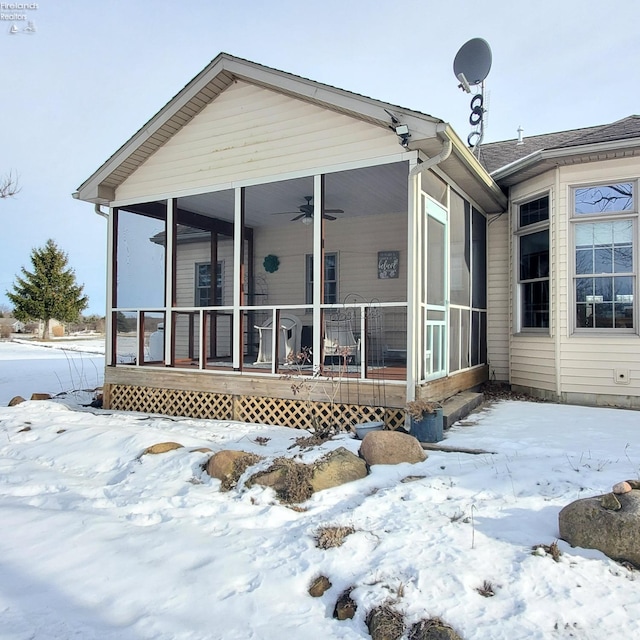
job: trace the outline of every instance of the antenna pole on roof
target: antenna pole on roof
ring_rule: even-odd
[[[477,154],[483,139],[486,121],[485,116],[486,110],[484,106],[484,82],[490,70],[492,61],[491,49],[486,41],[480,38],[474,38],[463,45],[458,52],[454,60],[454,75],[460,81],[459,88],[471,94],[471,87],[480,87],[470,100],[471,113],[468,121],[475,128],[467,137],[468,146]]]

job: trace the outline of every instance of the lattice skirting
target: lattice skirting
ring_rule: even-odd
[[[387,428],[395,429],[404,425],[404,411],[400,409],[298,400],[189,391],[116,384],[110,384],[105,396],[108,400],[108,409],[157,413],[166,415],[227,420],[285,426],[307,430],[316,423],[323,426],[335,425],[342,430],[348,430],[353,425],[364,422],[383,421]]]

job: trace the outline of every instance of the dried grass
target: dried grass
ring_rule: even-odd
[[[316,547],[322,549],[327,549],[342,546],[346,537],[354,533],[355,529],[351,526],[323,526],[316,532],[315,536]]]

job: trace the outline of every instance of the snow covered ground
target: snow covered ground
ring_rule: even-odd
[[[193,451],[198,447],[243,449],[271,459],[281,454],[311,460],[340,445],[356,452],[360,443],[345,433],[321,448],[303,451],[294,445],[300,431],[267,426],[78,409],[76,396],[5,407],[12,395],[98,386],[102,365],[94,355],[0,342],[0,639],[163,640],[367,639],[366,614],[376,604],[394,600],[409,624],[425,617],[441,616],[467,640],[640,638],[640,572],[629,570],[596,551],[573,548],[560,541],[560,561],[531,553],[533,545],[553,543],[558,537],[558,511],[572,500],[608,491],[619,480],[640,477],[640,412],[506,401],[498,403],[447,431],[445,445],[493,450],[485,455],[432,452],[423,464],[374,467],[366,479],[316,494],[297,511],[279,504],[271,490],[256,487],[224,493],[200,468],[210,454]],[[325,525],[350,525],[356,530],[339,548],[316,549],[314,534]],[[337,595],[350,586],[358,607],[354,620],[336,621],[331,616]],[[306,593],[312,578],[326,574],[334,586],[319,599]],[[147,446],[171,439],[185,447],[162,455],[139,455]],[[496,595],[486,598],[477,591],[488,580]]]

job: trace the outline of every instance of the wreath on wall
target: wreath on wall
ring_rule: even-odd
[[[268,273],[272,273],[278,270],[280,262],[278,257],[274,255],[270,254],[265,257],[263,263],[264,268]]]

